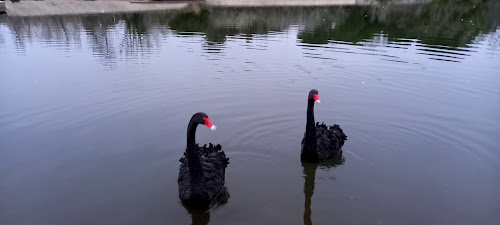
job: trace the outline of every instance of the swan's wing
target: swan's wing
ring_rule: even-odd
[[[200,155],[200,160],[202,165],[203,175],[203,182],[199,183],[202,192],[205,193],[208,199],[213,199],[222,188],[223,188],[225,179],[225,169],[229,163],[229,160],[221,149],[221,145],[215,145],[209,144],[209,146],[198,147],[198,152]],[[189,199],[191,194],[191,181],[188,164],[189,163],[185,153],[183,157],[179,160],[181,163],[179,171],[178,183],[179,185],[179,195],[181,199]]]
[[[203,154],[201,158],[204,178],[204,185],[207,193],[211,199],[216,196],[219,191],[223,188],[225,181],[225,169],[229,163],[229,159],[225,155],[225,154],[221,149],[221,145],[215,145],[209,144],[208,148],[205,146],[200,148],[200,150]]]
[[[340,146],[340,147],[344,145],[345,140],[347,140],[347,137],[343,131],[340,127],[339,125],[335,124],[334,125],[329,127],[330,135],[330,136],[335,137],[336,137],[339,142]]]
[[[341,152],[341,146],[344,144],[345,136],[342,131],[338,125],[336,125],[329,127],[324,124],[319,124],[319,122],[316,126],[317,147],[318,155],[321,160],[327,159],[333,157]]]

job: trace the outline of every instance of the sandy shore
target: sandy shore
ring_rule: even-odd
[[[180,9],[186,7],[189,3],[174,3],[176,2],[169,3],[165,2],[153,3],[140,3],[125,1],[23,1],[16,3],[12,3],[6,0],[7,12],[9,16],[33,16],[56,15],[83,14],[92,14],[116,12],[129,12],[140,11],[165,10]]]
[[[47,0],[43,1],[21,0],[20,2],[14,3],[6,1],[7,12],[9,16],[32,16],[55,15],[84,14],[92,14],[116,12],[126,12],[175,9],[180,9],[185,7],[190,3],[197,1],[179,2],[173,1],[153,2],[146,0],[96,0],[92,1],[78,0]],[[356,3],[356,0],[206,0],[201,3],[212,6],[233,7],[255,7],[259,6],[263,7],[274,6],[315,6],[338,5],[351,5]]]
[[[152,2],[149,0],[95,0],[91,1],[81,0],[48,0],[42,1],[22,0],[16,4],[6,0],[7,12],[9,16],[32,16],[55,15],[82,14],[90,14],[140,11],[163,10],[181,9],[193,3],[200,6],[196,3],[205,4],[209,6],[228,7],[262,7],[285,6],[322,6],[345,5],[361,5],[384,4],[413,4],[430,2],[431,0],[334,0],[216,0],[194,1],[187,1],[183,2],[177,1],[172,1]]]

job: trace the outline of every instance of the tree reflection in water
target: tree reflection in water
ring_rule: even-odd
[[[188,9],[173,11],[146,12],[122,14],[106,14],[75,16],[21,17],[1,18],[0,25],[4,24],[12,32],[1,32],[0,40],[7,39],[2,35],[13,35],[18,49],[21,53],[27,44],[39,39],[45,42],[56,42],[70,46],[82,46],[82,42],[86,40],[90,49],[98,56],[109,62],[126,59],[148,58],[164,46],[163,40],[172,34],[204,36],[208,46],[225,44],[228,37],[239,36],[249,40],[261,35],[285,31],[298,24],[299,32],[297,37],[302,43],[321,44],[339,41],[355,44],[370,42],[380,42],[379,38],[382,34],[384,42],[406,42],[410,39],[416,39],[425,45],[451,48],[466,47],[483,34],[494,33],[500,24],[500,2],[489,0],[473,0],[456,2],[451,0],[435,0],[427,4],[381,4],[370,6],[295,7],[277,7],[225,8],[192,6]]]

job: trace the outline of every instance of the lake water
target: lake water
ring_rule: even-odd
[[[496,1],[453,1],[439,0],[420,5],[386,5],[372,6],[236,8],[194,7],[177,11],[77,16],[25,17],[0,17],[0,225],[124,224],[470,224],[493,225],[500,222],[500,16],[500,4]],[[226,172],[227,201],[207,211],[192,211],[183,207],[178,197],[177,181],[179,161],[185,149],[187,124],[192,114],[200,111],[206,112],[218,129],[214,132],[200,126],[197,133],[198,143],[220,143],[231,161]],[[316,106],[316,121],[340,124],[348,137],[341,162],[326,162],[319,165],[300,163],[300,145],[305,129],[307,92],[313,88],[318,89],[322,103]]]

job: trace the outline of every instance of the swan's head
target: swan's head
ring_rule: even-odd
[[[318,92],[316,89],[312,89],[309,93],[309,99],[313,100],[317,103],[320,103]]]
[[[212,123],[208,117],[208,115],[202,112],[200,112],[194,115],[197,123],[206,125],[208,127],[212,130],[216,130],[216,126],[212,124]]]

